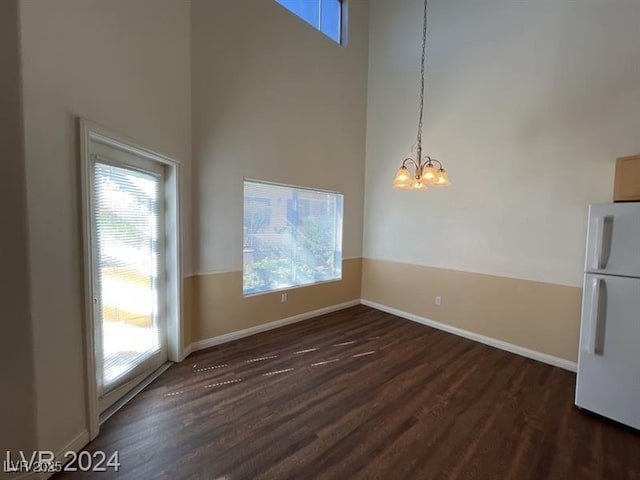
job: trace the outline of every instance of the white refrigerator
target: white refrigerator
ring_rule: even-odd
[[[575,403],[578,407],[588,410],[640,430],[640,203],[617,203],[613,204],[594,204],[589,207],[589,218],[578,365]]]

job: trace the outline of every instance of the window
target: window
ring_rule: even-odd
[[[247,295],[320,282],[341,279],[343,194],[244,180],[243,293]]]
[[[281,5],[319,30],[336,42],[341,44],[342,4],[342,0],[275,0]]]
[[[93,211],[96,240],[96,296],[97,314],[100,319],[102,375],[100,384],[103,394],[118,385],[118,380],[124,378],[149,357],[163,349],[163,310],[164,296],[161,288],[162,280],[164,248],[161,234],[164,214],[162,204],[164,176],[162,168],[148,161],[149,171],[138,170],[127,164],[116,164],[96,156],[93,160]]]

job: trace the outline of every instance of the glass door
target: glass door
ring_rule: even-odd
[[[164,166],[139,158],[109,158],[92,154],[92,210],[94,245],[94,322],[99,408],[102,412],[167,360],[167,352],[164,275]]]

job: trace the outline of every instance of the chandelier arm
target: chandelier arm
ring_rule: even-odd
[[[422,169],[432,161],[431,156],[430,158],[427,154],[420,159],[419,160],[419,167]]]
[[[413,164],[414,168],[418,169],[419,168],[419,164],[415,162],[412,158],[407,158],[403,161],[402,166],[402,167],[406,167],[408,163],[409,163]]]
[[[439,160],[435,159],[429,157],[429,162],[427,163],[434,163],[434,162],[438,164],[439,165],[439,169],[443,169],[442,164]]]

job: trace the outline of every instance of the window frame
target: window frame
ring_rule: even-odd
[[[242,226],[243,230],[242,249],[242,271],[243,275],[242,286],[242,294],[244,298],[302,288],[334,282],[342,281],[343,277],[343,270],[344,256],[343,252],[344,240],[344,205],[345,195],[337,191],[283,183],[263,180],[253,178],[243,177],[243,196],[242,200],[243,210],[243,221]],[[328,279],[293,285],[284,286],[255,292],[245,292],[244,281],[245,267],[246,269],[245,258],[244,217],[245,199],[244,188],[247,182],[257,184],[322,194],[329,194],[341,197],[340,220],[340,230],[339,237],[336,242],[336,248],[333,254],[340,253],[339,275],[335,278]]]
[[[183,343],[184,334],[183,315],[183,284],[181,225],[181,190],[180,186],[181,168],[179,161],[142,146],[137,143],[85,119],[77,117],[76,122],[79,135],[79,148],[83,246],[84,298],[84,347],[88,424],[89,439],[93,440],[99,433],[100,423],[145,386],[163,370],[163,366],[146,379],[141,375],[141,383],[104,412],[100,415],[98,384],[96,376],[94,316],[94,298],[96,297],[92,280],[96,266],[94,261],[96,245],[92,229],[91,191],[92,156],[97,146],[112,147],[111,156],[121,151],[123,155],[132,155],[156,163],[164,168],[164,188],[165,210],[164,228],[165,254],[165,278],[164,287],[167,291],[166,318],[167,351],[169,361],[176,362],[182,361],[187,353]]]
[[[323,0],[314,0],[318,5],[318,24],[311,23],[310,21],[278,0],[273,0],[275,3],[306,24],[314,28],[314,30],[318,31],[338,45],[342,46],[346,46],[347,42],[348,0],[337,0],[340,5],[338,10],[339,14],[338,23],[338,40],[328,33],[327,30],[322,28],[322,4]]]

